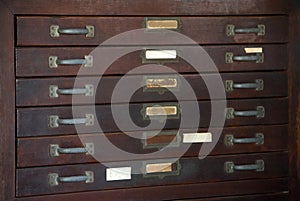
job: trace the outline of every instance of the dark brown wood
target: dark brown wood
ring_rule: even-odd
[[[14,140],[15,132],[15,103],[14,105],[15,100],[14,91],[15,91],[14,64],[14,33],[13,28],[14,26],[13,15],[4,3],[0,0],[0,34],[1,38],[0,43],[0,89],[0,98],[1,102],[0,107],[0,161],[0,200],[11,201],[15,194],[15,180],[12,178],[15,178],[15,138]]]
[[[89,75],[106,74],[110,75],[117,74],[124,74],[136,67],[143,65],[141,57],[141,51],[136,51],[129,49],[129,54],[125,55],[118,59],[112,60],[112,64],[108,66],[103,61],[107,59],[107,55],[101,54],[92,48],[74,48],[17,48],[16,53],[16,72],[18,77],[51,76],[66,76],[77,75],[80,69],[80,75]],[[203,46],[203,51],[200,51],[201,55],[192,55],[192,60],[197,59],[202,59],[206,62],[201,64],[199,71],[202,72],[216,72],[216,68],[221,72],[244,71],[258,71],[281,70],[287,69],[287,45],[259,45],[219,46]],[[243,62],[225,63],[225,56],[226,52],[231,52],[238,56],[246,56],[244,48],[248,47],[262,47],[264,54],[264,63],[248,62]],[[92,68],[80,68],[82,66],[74,65],[68,66],[58,65],[58,68],[49,68],[48,65],[49,56],[56,56],[60,59],[80,59],[89,54],[93,55],[94,65]],[[183,59],[179,58],[178,63],[170,62],[165,62],[163,64],[179,73],[196,72],[195,68],[189,64]],[[185,46],[177,46],[175,47],[164,47],[167,49],[173,48],[179,51],[186,58],[195,51],[199,47]],[[143,73],[147,74],[160,73],[166,73],[171,72],[158,67],[155,68],[148,66],[134,73]],[[114,50],[118,51],[126,49],[125,47],[116,47],[114,48],[106,48],[105,51],[108,55],[114,53]],[[208,55],[210,56],[216,67],[215,67],[211,61],[207,61]],[[35,58],[31,56],[35,54]]]
[[[16,82],[16,106],[32,106],[55,105],[63,105],[95,103],[100,104],[115,102],[113,103],[123,103],[127,101],[124,96],[118,96],[112,102],[112,95],[119,80],[122,78],[129,88],[129,86],[136,86],[139,88],[133,95],[130,100],[132,102],[172,101],[181,100],[191,100],[192,96],[190,86],[195,94],[197,100],[207,100],[221,97],[217,97],[211,98],[208,91],[204,80],[219,80],[219,74],[185,75],[182,77],[171,75],[141,76],[128,76],[124,77],[116,76],[102,77],[99,83],[99,77],[87,78],[76,78],[76,86],[74,78],[62,78],[40,79],[18,79]],[[257,79],[263,80],[264,85],[263,90],[259,91],[255,89],[235,89],[226,93],[226,98],[251,98],[274,97],[282,97],[287,96],[287,77],[285,72],[270,72],[268,73],[226,73],[221,74],[224,85],[226,81],[231,80],[235,83],[243,84],[244,83],[255,83]],[[85,88],[85,84],[91,84],[96,88],[93,96],[77,95],[76,101],[71,95],[59,95],[59,97],[55,98],[49,96],[49,88],[51,85],[55,85],[60,89],[68,89]],[[166,90],[166,88],[157,88],[153,91],[145,86],[146,80],[150,78],[165,79],[169,77],[170,78],[176,79],[178,83],[176,88],[168,88],[172,91]],[[188,82],[189,86],[186,85],[184,81]],[[124,90],[117,93],[124,93]]]
[[[90,1],[86,0],[82,1],[78,0],[69,1],[65,0],[62,1],[56,0],[51,3],[46,3],[35,0],[25,3],[20,0],[12,0],[14,1],[5,0],[6,4],[9,5],[15,14],[32,14],[39,15],[37,14],[56,15],[60,14],[63,15],[243,15],[250,14],[248,15],[267,14],[285,14],[288,12],[286,1],[282,0],[229,0],[227,1],[219,0],[212,2],[208,0],[193,0],[187,3],[183,0],[178,1],[174,0],[156,0],[151,2],[130,0],[127,2],[120,0],[100,0],[93,2],[93,6],[91,6]]]
[[[218,198],[208,199],[185,199],[185,201],[239,201],[243,200],[244,201],[268,201],[272,200],[281,201],[287,201],[288,199],[288,193],[280,193],[278,194],[258,195],[243,196],[229,197]],[[181,201],[183,201],[182,199]]]
[[[83,17],[85,18],[77,17],[17,17],[17,46],[34,46],[51,45],[55,46],[78,45],[99,45],[108,39],[124,32],[143,28],[144,18],[140,17]],[[180,17],[181,23],[180,33],[189,37],[200,44],[243,43],[270,43],[287,42],[288,33],[287,30],[287,17],[279,17],[205,17]],[[49,30],[51,25],[58,25],[62,28],[85,28],[86,25],[93,25],[95,28],[95,37],[89,39],[84,35],[62,35],[56,38],[51,37]],[[264,24],[266,27],[266,36],[259,36],[256,34],[237,34],[234,36],[226,36],[226,24],[232,24],[239,28],[256,28],[258,24]],[[129,45],[153,45],[152,41],[145,40],[146,34],[151,36],[151,32],[146,32],[142,36],[135,33],[131,34],[134,38]],[[169,34],[166,34],[163,40],[153,43],[162,44],[169,44],[174,45],[175,40],[168,40]],[[128,44],[121,41],[114,45],[124,45]],[[154,33],[157,37],[157,32]]]
[[[50,128],[48,125],[48,119],[50,115],[56,115],[62,119],[85,118],[86,114],[93,114],[93,106],[78,106],[77,110],[78,112],[76,116],[72,116],[72,107],[33,108],[17,109],[17,136],[40,136],[66,134],[76,134],[77,132],[74,125],[61,125],[57,128]],[[256,106],[263,106],[265,109],[265,118],[247,117],[238,117],[226,120],[225,125],[229,126],[275,124],[284,124],[288,122],[287,102],[287,98],[280,98],[278,99],[236,100],[227,101],[227,107],[233,108],[237,111],[241,111],[256,110]],[[149,105],[139,104],[130,104],[129,111],[132,120],[141,131],[160,129],[160,128],[173,129],[179,128],[180,123],[180,119],[168,118],[165,123],[155,118],[149,127],[150,120],[144,118],[144,111],[143,107],[154,106],[158,103],[153,103]],[[127,131],[133,131],[137,129],[132,127],[125,121],[120,121],[117,126],[113,118],[110,105],[98,105],[95,108],[97,118],[103,131],[108,132],[120,131],[120,127],[125,129]],[[210,123],[211,112],[210,110],[211,104],[207,100],[198,102],[201,116],[199,126],[200,127],[208,127]],[[194,102],[190,101],[180,102],[180,107],[185,109],[181,111],[181,114],[194,114],[195,110],[194,106]],[[114,105],[118,118],[127,118],[128,106],[123,104]],[[81,132],[88,133],[101,132],[96,124],[91,126],[81,125],[77,125]],[[193,122],[187,119],[182,119],[182,123],[181,128],[192,128],[195,126]],[[222,126],[219,121],[217,122],[211,122],[211,127],[218,127]],[[167,106],[176,106],[177,103],[163,103]],[[221,108],[217,115],[224,115],[224,112]],[[273,108],[275,104],[276,109]]]
[[[212,182],[236,180],[271,178],[280,178],[288,176],[288,162],[288,157],[287,153],[277,153],[275,154],[252,154],[242,155],[230,156],[208,157],[202,160],[195,158],[183,158],[179,160],[180,166],[179,175],[169,175],[166,173],[164,178],[160,172],[160,174],[152,173],[155,175],[147,176],[142,175],[142,169],[145,168],[143,164],[144,161],[137,162],[122,162],[110,163],[105,165],[99,164],[64,166],[36,168],[22,169],[17,169],[17,197],[32,195],[39,195],[56,193],[111,189],[122,188],[152,186],[174,184],[186,184],[206,182]],[[75,184],[73,183],[68,183],[60,184],[57,186],[50,186],[48,183],[48,173],[58,173],[60,176],[65,177],[84,174],[85,171],[94,171],[94,183],[87,183],[83,182]],[[132,167],[132,171],[137,173],[131,175],[131,180],[117,181],[106,181],[105,176],[106,167],[128,167]],[[224,162],[231,161],[237,165],[252,164],[257,160],[263,160],[265,164],[265,168],[263,172],[251,171],[236,171],[233,173],[229,174],[224,171]],[[156,163],[163,163],[164,161],[155,160],[150,162],[151,164]]]
[[[55,195],[39,196],[16,199],[22,201],[38,201],[40,200],[49,201],[53,200],[68,201],[71,199],[77,201],[99,199],[99,197],[104,201],[112,201],[110,200],[119,201],[130,200],[135,201],[146,200],[153,201],[171,199],[197,198],[201,197],[222,196],[229,196],[233,194],[240,195],[262,193],[267,193],[280,192],[287,191],[288,180],[284,178],[285,179],[274,179],[256,180],[234,181],[227,182],[207,183],[184,185],[160,186],[144,188],[133,188],[118,190],[94,191],[88,192],[84,192],[69,194],[59,194]]]
[[[131,160],[146,159],[153,159],[152,157],[145,154],[155,152],[165,147],[164,152],[157,153],[156,158],[162,158],[175,157],[185,152],[184,156],[191,156],[198,157],[202,143],[188,144],[182,144],[183,133],[190,133],[190,130],[170,130],[168,135],[162,133],[156,137],[156,141],[150,143],[151,139],[147,140],[147,145],[142,138],[145,134],[142,132],[131,132],[130,136],[134,136],[138,138],[134,138],[130,137],[124,133],[98,134],[89,134],[78,136],[49,137],[35,138],[26,138],[18,139],[18,152],[17,163],[18,167],[27,167],[51,165],[87,163],[96,161],[92,156],[84,154],[61,154],[56,157],[51,157],[49,154],[49,148],[50,144],[57,144],[62,148],[69,148],[84,147],[83,143],[84,142],[94,142],[95,152],[99,154],[104,151],[102,146],[97,146],[97,141],[103,141],[105,137],[115,146],[124,151],[136,154]],[[221,138],[217,138],[214,131],[220,131],[216,128],[212,130],[213,142],[217,143],[210,155],[226,154],[249,153],[282,151],[286,151],[288,146],[287,141],[288,139],[287,126],[257,126],[253,127],[240,127],[224,128]],[[235,144],[232,146],[226,146],[224,137],[227,135],[232,135],[236,138],[254,138],[257,132],[264,135],[264,144],[258,144],[253,143],[247,144]],[[108,162],[126,160],[120,155],[111,155],[102,160]],[[173,140],[179,143],[172,143],[175,145],[169,148],[165,148]],[[162,139],[166,136],[171,136],[165,142],[165,144],[162,144]],[[200,129],[199,132],[207,132],[207,129]],[[190,146],[188,150],[185,153],[186,146]],[[112,153],[109,149],[105,153]],[[80,139],[83,139],[83,142]]]

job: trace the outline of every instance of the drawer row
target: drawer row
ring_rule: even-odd
[[[30,106],[84,104],[90,104],[94,103],[99,104],[115,103],[138,102],[150,102],[186,100],[198,100],[244,98],[281,97],[287,96],[287,75],[284,70],[283,72],[245,73],[233,73],[190,75],[178,75],[174,74],[164,75],[156,75],[114,76],[108,76],[100,78],[96,77],[58,78],[30,79],[16,79],[16,106]],[[223,82],[224,88],[225,93],[216,94],[211,98],[207,86],[211,84],[210,89],[221,88],[216,84]],[[129,94],[131,90],[133,94]]]
[[[279,124],[284,124],[288,123],[288,98],[277,98],[275,99],[254,99],[232,100],[202,101],[196,102],[192,101],[172,102],[136,104],[121,104],[107,105],[85,106],[54,107],[20,108],[16,110],[17,122],[17,136],[20,137],[75,134],[80,130],[80,133],[119,132],[120,128],[124,131],[150,130],[171,129],[185,128],[222,127],[225,118],[225,126],[262,125]],[[199,113],[201,118],[199,119]]]
[[[204,46],[200,48],[196,46],[171,46],[155,46],[149,47],[145,46],[141,47],[134,46],[116,47],[81,48],[77,47],[51,48],[16,48],[16,77],[51,76],[90,75],[117,74],[167,73],[174,71],[181,73],[200,72],[214,72],[218,71],[222,72],[237,71],[259,71],[282,70],[287,69],[287,46],[283,44],[271,45],[246,45],[234,46],[230,45],[226,46]],[[169,69],[161,67],[165,64]],[[134,68],[142,66],[137,70]]]
[[[73,165],[33,168],[17,169],[16,176],[16,196],[39,195],[57,193],[66,193],[82,191],[101,190],[138,187],[184,184],[193,184],[207,182],[220,182],[237,180],[283,178],[288,176],[288,156],[286,152],[280,153],[258,154],[236,155],[208,157],[201,160],[197,158],[163,159],[136,161],[129,161],[109,163],[102,163],[83,165]]]
[[[288,141],[288,130],[287,125],[273,125],[271,126],[257,126],[235,127],[221,129],[213,128],[208,131],[207,129],[200,129],[196,132],[188,129],[160,131],[156,136],[154,131],[143,132],[115,133],[109,133],[103,134],[99,133],[91,134],[83,134],[79,136],[75,135],[71,135],[50,137],[41,137],[19,138],[17,141],[17,168],[52,165],[61,165],[98,162],[93,156],[97,155],[97,159],[101,157],[101,162],[108,162],[130,160],[157,159],[171,157],[179,157],[182,155],[186,157],[197,157],[199,154],[222,155],[248,153],[287,151]],[[119,152],[114,152],[115,148],[131,154],[125,156]],[[205,146],[209,146],[206,149],[210,149],[209,145],[213,146],[210,153],[204,153]]]
[[[163,30],[173,30],[189,37],[199,44],[244,43],[268,43],[287,42],[288,18],[284,16],[260,17],[166,17],[73,17],[31,17],[19,16],[16,21],[17,27],[17,46],[39,46],[74,45],[98,45],[110,38],[121,33],[138,29],[145,29],[146,32],[141,35],[133,31],[129,40],[119,40],[113,45],[122,45],[130,43],[131,45],[142,44],[153,44],[152,40],[145,40],[145,36],[148,37],[153,35],[157,37],[157,33],[163,33],[166,40],[160,41],[156,40],[158,44],[174,44],[174,40],[169,32],[160,32]]]

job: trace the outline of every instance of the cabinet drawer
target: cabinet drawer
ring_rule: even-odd
[[[180,56],[193,58],[190,60],[201,59],[202,64],[199,69],[200,72],[216,72],[212,64],[211,60],[207,60],[209,55],[219,71],[223,72],[234,71],[255,71],[282,70],[287,69],[287,46],[282,44],[277,45],[247,45],[231,46],[203,46],[203,50],[199,51],[199,47],[187,46],[173,46],[163,47],[155,46],[159,50],[172,50],[176,51],[176,58],[170,59],[159,59],[143,60],[144,54],[140,49],[147,51],[147,46],[142,48],[134,47],[101,47],[102,54],[99,53],[98,49],[90,48],[25,48],[17,48],[16,53],[16,74],[18,77],[45,76],[54,76],[77,75],[80,68],[80,75],[111,74],[124,74],[133,69],[144,64],[164,64],[177,72],[183,73],[188,72],[196,72],[196,70]],[[166,69],[156,67],[154,71],[152,67],[148,66],[134,73],[167,73]],[[259,54],[260,61],[237,61],[236,55],[241,57],[247,60],[247,56],[256,56],[258,53],[246,53],[246,50],[251,52],[263,52]],[[92,62],[87,66],[81,67],[86,55],[92,57]],[[129,53],[114,61],[114,56],[116,53],[121,54],[121,51],[128,50]],[[82,60],[76,65],[71,63],[66,64],[66,61],[71,61],[75,59]],[[233,61],[228,61],[225,56],[231,54]],[[111,59],[112,64],[107,68],[108,57]],[[194,58],[190,56],[192,52],[199,52]],[[148,47],[149,50],[155,49],[155,47]],[[49,60],[54,57],[58,60]],[[61,64],[63,60],[65,63]]]
[[[280,125],[276,126],[234,127],[224,129],[219,139],[215,133],[221,130],[214,127],[209,133],[207,129],[200,129],[197,136],[190,130],[170,130],[161,132],[158,136],[153,137],[153,132],[133,132],[128,135],[123,133],[99,134],[88,134],[79,136],[83,141],[80,140],[78,136],[46,137],[36,138],[24,138],[18,139],[18,156],[17,163],[18,167],[26,167],[65,164],[70,164],[96,162],[94,158],[89,153],[98,155],[102,153],[110,153],[108,157],[102,154],[104,162],[128,160],[119,154],[113,154],[111,148],[116,147],[129,153],[133,153],[131,160],[153,159],[153,155],[146,155],[157,151],[156,158],[176,157],[184,153],[184,156],[198,156],[200,149],[203,144],[217,143],[210,155],[224,154],[247,153],[283,151],[287,151],[287,139],[288,135],[287,126]],[[106,150],[103,150],[103,146],[96,142],[105,142],[107,138],[111,143],[111,147],[108,146]],[[195,139],[187,142],[187,137],[192,135]],[[66,153],[66,151],[73,151],[78,153]],[[158,151],[164,147],[164,151],[158,153]],[[203,139],[199,139],[201,135]],[[79,148],[87,148],[84,150]],[[135,136],[136,138],[130,137]]]
[[[185,158],[181,159],[176,162],[170,162],[170,159],[165,160],[124,162],[112,163],[105,165],[99,164],[47,167],[39,168],[17,169],[17,196],[38,195],[56,193],[96,190],[136,187],[164,185],[224,181],[249,179],[276,178],[286,177],[288,174],[288,157],[287,153],[274,153],[272,154],[257,154],[242,156],[244,155],[215,157],[208,157],[202,160],[195,158]],[[117,171],[123,171],[124,176],[115,175]],[[126,170],[116,169],[114,168],[127,168]],[[165,169],[159,169],[163,166],[167,166]],[[233,169],[230,168],[231,164]]]
[[[113,132],[118,131],[123,127],[123,131],[150,130],[154,130],[163,128],[168,129],[178,128],[182,122],[181,128],[195,128],[194,122],[186,119],[180,119],[181,115],[195,114],[195,103],[191,101],[180,102],[180,106],[176,103],[160,103],[159,108],[157,103],[145,104],[130,104],[129,107],[125,104],[114,105],[115,114],[119,121],[116,126],[110,105],[84,106],[80,106],[76,107],[76,116],[72,116],[72,107],[31,108],[23,108],[17,109],[17,136],[41,136],[46,135],[75,134],[77,133],[75,126],[69,124],[79,124],[76,125],[80,132],[87,133],[101,132],[98,128],[99,124],[104,132]],[[284,124],[288,122],[288,102],[287,98],[282,98],[278,99],[264,99],[242,100],[233,100],[227,101],[227,106],[226,111],[218,110],[216,115],[226,116],[225,126],[244,125],[249,125],[280,124]],[[198,105],[200,109],[201,117],[199,127],[208,127],[210,123],[211,111],[211,103],[208,101],[199,101]],[[129,112],[131,120],[136,124],[132,127],[126,120]],[[218,122],[211,122],[211,126],[216,127],[223,126]],[[225,103],[221,100],[214,103]],[[154,118],[150,126],[150,118]],[[92,110],[95,109],[96,115]],[[166,116],[159,113],[167,114]]]
[[[99,77],[89,78],[76,78],[76,85],[74,78],[59,78],[37,79],[18,79],[16,82],[16,102],[17,106],[31,106],[54,105],[85,104],[94,102],[98,104],[109,103],[123,103],[127,101],[125,95],[119,95],[112,101],[112,95],[118,90],[114,89],[122,77],[122,82],[126,83],[126,87],[119,88],[118,93],[128,93],[129,89],[136,87],[139,89],[133,93],[130,102],[174,101],[179,100],[192,100],[193,97],[190,88],[185,84],[184,80],[190,85],[198,100],[208,100],[210,97],[204,80],[220,80],[219,74],[186,75],[180,76],[172,74],[169,75],[155,75],[137,76],[115,77],[103,77],[99,83]],[[285,72],[273,72],[271,73],[243,73],[221,74],[225,89],[227,98],[277,97],[287,96],[287,76]],[[71,90],[71,94],[64,94]],[[75,95],[77,90],[80,94]]]

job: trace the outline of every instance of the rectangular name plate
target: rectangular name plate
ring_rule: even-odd
[[[177,107],[175,106],[155,106],[151,107],[147,107],[146,110],[146,115],[149,116],[154,116],[171,115],[177,115]]]
[[[263,53],[263,48],[261,47],[254,47],[250,48],[244,48],[244,49],[247,54],[254,53]]]
[[[175,78],[148,78],[146,81],[146,86],[148,89],[157,88],[176,88],[177,86],[177,79]]]
[[[106,181],[115,181],[126,180],[130,180],[131,178],[131,167],[120,167],[118,168],[107,168],[106,171]]]
[[[147,20],[146,24],[146,28],[149,29],[178,29],[179,27],[179,25],[178,20],[173,19],[175,20],[169,19],[171,20],[164,19],[166,20],[161,20],[157,19],[159,20]]]
[[[177,51],[175,50],[146,50],[145,53],[145,58],[148,60],[162,60],[177,59]]]
[[[184,133],[183,136],[183,143],[203,143],[212,142],[212,133],[208,133],[210,132],[206,133]]]
[[[146,172],[147,174],[152,173],[159,173],[172,172],[172,163],[160,163],[158,164],[147,164],[146,167]]]

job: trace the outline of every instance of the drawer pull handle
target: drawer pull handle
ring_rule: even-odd
[[[235,111],[235,109],[233,108],[227,108],[226,111],[226,119],[234,119],[236,117],[255,117],[259,119],[264,118],[265,114],[265,110],[263,106],[258,106],[257,105],[256,110],[244,111]]]
[[[90,126],[94,125],[94,116],[91,114],[86,114],[86,118],[68,119],[60,119],[59,116],[55,115],[53,115],[49,116],[48,121],[49,121],[48,124],[50,128],[58,128],[60,124],[61,125],[74,125],[85,124],[86,126]]]
[[[254,138],[236,138],[232,135],[225,135],[225,138],[224,142],[227,147],[231,147],[235,144],[253,144],[260,145],[264,144],[264,135],[261,133],[257,133]]]
[[[57,85],[50,85],[49,88],[49,97],[52,98],[56,98],[60,96],[58,95],[78,95],[93,96],[94,94],[94,86],[89,84],[85,85],[85,88],[69,89],[59,89]]]
[[[61,183],[79,183],[77,182],[93,183],[94,181],[94,173],[91,171],[85,171],[85,175],[79,176],[61,177],[56,173],[52,173],[48,174],[48,184],[51,186],[58,186],[60,182]]]
[[[250,62],[255,61],[257,63],[264,63],[264,53],[256,53],[255,55],[241,56],[233,56],[235,55],[231,52],[227,52],[225,56],[226,63],[234,63],[234,61],[241,62]]]
[[[264,81],[261,79],[257,79],[256,78],[255,83],[234,83],[234,81],[232,80],[226,80],[225,83],[225,88],[227,92],[231,92],[235,90],[233,89],[255,89],[257,91],[262,91],[264,88]]]
[[[85,67],[92,67],[93,65],[93,56],[89,55],[84,56],[84,59],[71,59],[61,60],[56,56],[49,56],[48,63],[49,68],[57,68],[59,64],[60,65],[83,65]]]
[[[243,165],[235,165],[234,162],[230,161],[225,162],[224,166],[225,170],[226,173],[231,174],[229,173],[234,173],[236,171],[250,171],[263,172],[264,170],[264,161],[262,160],[257,160],[256,159],[255,164]]]
[[[57,144],[50,144],[50,146],[49,153],[51,157],[55,157],[60,155],[61,154],[80,154],[84,153],[88,155],[91,154],[91,156],[94,152],[94,144],[92,143],[87,143],[86,142],[85,147],[79,148],[62,148]]]
[[[258,35],[256,36],[264,36],[266,32],[265,31],[265,25],[261,24],[257,25],[257,27],[251,28],[235,28],[235,25],[230,24],[226,26],[226,35],[229,36],[234,36],[236,34],[249,34],[253,33]]]
[[[60,37],[60,34],[71,35],[84,35],[88,38],[94,37],[94,26],[90,25],[86,25],[84,29],[76,28],[70,28],[62,29],[58,26],[60,25],[51,25],[50,28],[50,36],[53,37]]]

